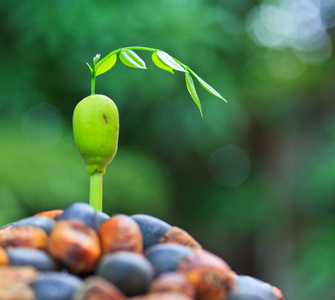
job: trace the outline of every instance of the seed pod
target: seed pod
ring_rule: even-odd
[[[35,268],[40,271],[51,271],[57,269],[57,265],[49,255],[49,254],[44,251],[35,249],[29,248],[16,247],[7,251],[8,258],[11,266],[31,266]]]
[[[65,267],[71,272],[75,274],[83,274],[91,272],[94,268],[101,254],[99,238],[96,231],[89,227],[79,220],[70,219],[66,220],[58,221],[52,232],[51,231],[50,240],[48,246],[48,250],[51,256]]]
[[[98,230],[100,237],[102,250],[102,254],[123,250],[126,251],[130,251],[141,254],[143,251],[143,239],[141,231],[139,227],[135,221],[131,218],[125,215],[116,215],[102,223]]]
[[[56,210],[52,210],[40,212],[35,214],[34,216],[42,216],[47,217],[53,219],[57,221],[59,217],[63,212],[63,210],[59,209],[54,209]]]
[[[50,272],[41,272],[39,278],[32,284],[35,294],[35,300],[70,300],[77,291],[83,287],[83,281],[79,277],[63,272],[48,271]]]
[[[236,288],[231,291],[226,298],[226,300],[254,299],[261,300],[275,300],[279,299],[283,300],[283,298],[277,298],[272,289],[270,285],[260,280],[250,276],[244,275],[235,275],[236,283]]]
[[[163,273],[176,271],[180,262],[184,260],[193,250],[190,248],[182,245],[165,243],[163,244],[157,244],[147,249],[145,253],[146,257],[154,267],[156,276],[157,276]]]
[[[75,144],[85,163],[89,174],[92,175],[97,172],[105,173],[106,168],[115,156],[117,149],[119,129],[119,117],[117,108],[114,102],[109,98],[103,95],[94,94],[87,97],[80,101],[75,108],[73,115],[73,129]]]
[[[221,300],[225,298],[229,291],[235,287],[235,274],[226,262],[219,257],[205,250],[195,250],[184,258],[178,266],[178,271],[185,275],[189,281],[194,287],[196,291],[196,298],[202,300]]]
[[[97,211],[96,210],[94,221],[94,229],[97,230],[98,230],[101,224],[105,221],[109,219],[110,217],[109,215],[103,212]]]
[[[125,296],[116,286],[104,279],[100,277],[96,276],[92,276],[85,279],[83,288],[77,291],[74,297],[74,300],[98,300],[96,299],[103,300],[126,300]]]
[[[139,296],[128,298],[128,300],[194,300],[182,294],[170,292],[164,292],[160,293],[156,292],[158,293],[152,293],[140,296]]]
[[[158,241],[160,243],[172,243],[179,244],[195,249],[200,249],[202,248],[200,244],[188,233],[184,230],[178,227],[174,226],[163,235]]]
[[[194,287],[193,287],[185,276],[177,272],[168,272],[162,274],[153,280],[149,288],[149,293],[155,293],[170,292],[182,294],[190,298],[194,298],[195,294],[195,292]]]
[[[87,203],[81,202],[71,203],[68,207],[66,207],[62,215],[60,215],[58,221],[62,220],[75,219],[79,220],[83,222],[88,226],[92,228],[96,227],[95,226],[95,223],[96,213],[93,207]]]
[[[141,214],[136,214],[131,216],[132,219],[136,221],[140,228],[141,229],[144,241],[144,249],[145,249],[158,243],[159,238],[163,236],[167,231],[171,229],[171,225],[155,217],[149,215]]]
[[[25,247],[38,249],[45,250],[47,246],[48,241],[48,237],[45,231],[39,227],[22,225],[22,226],[13,227],[0,233],[0,246],[6,249],[14,247]]]
[[[144,256],[128,251],[117,251],[119,252],[107,254],[100,260],[95,273],[117,286],[127,297],[145,294],[154,276],[154,268]]]
[[[8,256],[6,252],[3,248],[0,247],[0,266],[7,265],[9,264],[9,260]]]
[[[13,224],[12,227],[22,226],[24,225],[29,226],[33,226],[41,228],[41,229],[45,230],[46,233],[49,234],[55,225],[56,223],[56,221],[50,218],[43,216],[34,216],[32,217],[28,217],[20,220]]]

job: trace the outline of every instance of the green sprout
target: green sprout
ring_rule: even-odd
[[[95,95],[95,89],[96,77],[108,71],[115,65],[118,56],[123,64],[129,67],[140,69],[146,69],[146,64],[134,51],[140,50],[152,52],[152,60],[156,66],[173,74],[175,71],[184,72],[187,90],[200,111],[201,117],[203,116],[201,104],[199,97],[197,93],[193,78],[197,80],[203,88],[215,96],[227,102],[218,92],[201,78],[192,70],[189,67],[162,50],[138,46],[122,48],[113,51],[100,60],[100,53],[93,58],[93,67],[87,63],[92,75],[91,80],[91,95],[80,101],[75,108],[73,116],[73,128],[75,144],[79,152],[83,158],[90,176],[90,192],[89,203],[98,211],[102,211],[102,191],[103,177],[107,167],[113,159],[116,153],[117,149],[119,129],[119,117],[117,108],[114,102],[109,98],[103,95]]]
[[[123,64],[129,67],[141,69],[146,69],[146,63],[132,50],[140,50],[152,52],[152,60],[156,66],[173,74],[174,74],[174,70],[185,73],[185,80],[188,91],[200,112],[201,116],[203,116],[201,104],[195,86],[192,76],[200,83],[202,87],[215,96],[227,102],[218,92],[201,78],[192,70],[186,65],[179,61],[162,50],[145,47],[140,47],[137,46],[133,47],[120,48],[111,52],[99,61],[100,57],[100,53],[96,55],[93,60],[93,68],[87,62],[87,64],[92,74],[91,87],[91,94],[95,94],[95,81],[97,76],[106,72],[114,66],[117,60],[117,53]]]

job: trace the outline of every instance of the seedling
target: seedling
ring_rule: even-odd
[[[95,89],[96,77],[108,71],[115,65],[118,56],[123,64],[129,67],[140,69],[146,69],[146,64],[134,51],[140,50],[152,52],[152,60],[156,66],[173,74],[175,71],[184,72],[187,90],[200,111],[201,116],[203,116],[201,104],[199,97],[196,90],[193,78],[197,80],[203,88],[215,96],[227,102],[218,92],[201,78],[189,67],[162,50],[144,47],[127,47],[114,50],[100,60],[100,55],[98,54],[94,57],[92,66],[87,63],[92,75],[91,82],[91,95],[85,98],[77,104],[73,116],[73,128],[76,147],[83,158],[90,176],[90,189],[89,204],[97,211],[102,211],[102,190],[103,176],[106,172],[106,168],[113,159],[117,151],[119,128],[119,117],[117,108],[114,102],[109,98],[103,95],[95,95]]]

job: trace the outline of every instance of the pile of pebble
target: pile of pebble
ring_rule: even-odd
[[[160,300],[284,300],[283,295],[279,289],[258,279],[243,275],[237,275],[223,259],[203,249],[197,241],[185,231],[152,216],[141,214],[129,216],[121,214],[110,216],[101,212],[96,212],[89,204],[78,202],[70,205],[64,210],[56,210],[46,211],[4,226],[0,230],[0,294],[2,300]]]

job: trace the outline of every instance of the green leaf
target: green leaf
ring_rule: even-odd
[[[117,56],[118,55],[114,54],[110,56],[107,56],[96,65],[96,76],[97,76],[106,72],[114,66],[117,60]]]
[[[173,75],[174,73],[173,68],[170,67],[164,63],[159,59],[157,55],[157,51],[154,51],[152,55],[152,59],[155,65],[160,68],[167,71],[172,73]]]
[[[207,83],[194,72],[190,69],[189,70],[195,78],[199,81],[202,86],[202,87],[215,96],[227,102],[227,100],[222,97],[216,90]]]
[[[126,66],[135,68],[146,69],[146,67],[145,63],[136,53],[131,50],[124,48],[120,53],[120,58],[121,60]]]
[[[90,63],[86,63],[89,68],[91,72],[92,73],[93,73],[93,69],[92,68],[89,64]]]
[[[186,84],[188,91],[190,94],[195,103],[199,109],[201,114],[201,116],[203,116],[202,109],[201,105],[200,100],[196,91],[195,85],[191,75],[189,72],[186,72],[185,75]]]
[[[170,55],[163,51],[159,50],[158,49],[157,54],[158,58],[165,64],[171,68],[175,70],[183,72],[187,72],[183,66],[182,66],[171,57]]]

